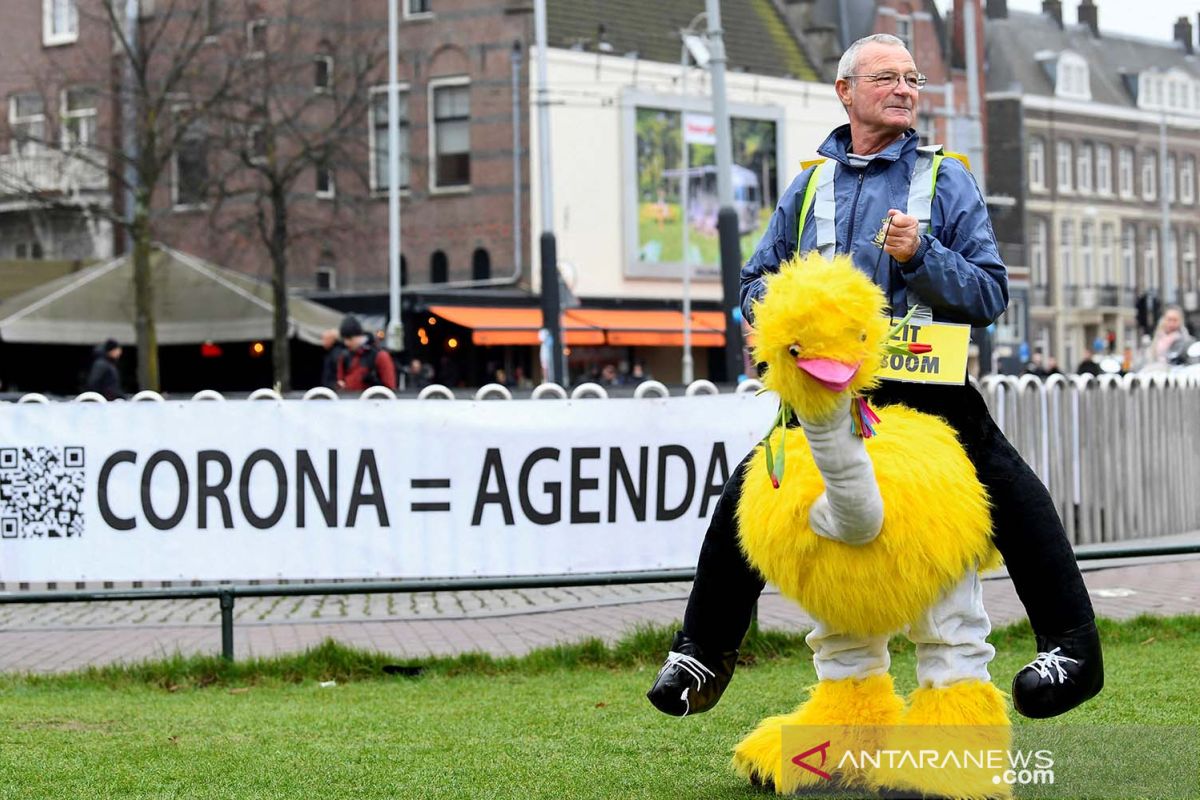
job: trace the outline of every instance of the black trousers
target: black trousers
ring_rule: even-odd
[[[898,402],[944,419],[954,428],[989,495],[992,507],[993,538],[1036,633],[1058,634],[1093,621],[1094,612],[1071,547],[1047,489],[995,424],[980,393],[970,385],[950,386],[885,381],[869,398],[877,408]],[[716,506],[698,560],[695,580],[684,616],[684,633],[711,652],[738,649],[750,623],[753,606],[764,586],[764,579],[748,564],[738,544],[735,513],[742,489],[744,472],[753,450],[732,473]],[[879,434],[886,435],[886,419]]]

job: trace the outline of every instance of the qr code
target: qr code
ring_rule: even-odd
[[[0,448],[0,539],[77,537],[83,534],[82,500],[85,484],[84,447],[36,447]]]

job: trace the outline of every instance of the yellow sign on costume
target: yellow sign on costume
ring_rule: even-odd
[[[961,384],[965,382],[970,338],[970,325],[941,323],[911,319],[892,339],[890,343],[902,347],[914,345],[908,355],[890,354],[885,356],[883,366],[879,374],[884,380],[947,384]],[[893,326],[899,323],[899,319],[892,319]]]

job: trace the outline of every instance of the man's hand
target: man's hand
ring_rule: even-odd
[[[920,238],[918,232],[918,219],[896,209],[890,209],[887,214],[891,220],[883,246],[884,251],[901,263],[905,263],[911,260],[918,250],[920,243]]]

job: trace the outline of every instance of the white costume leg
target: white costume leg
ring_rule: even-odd
[[[813,459],[823,478],[826,488],[810,508],[809,518],[810,526],[818,535],[853,545],[861,545],[873,541],[880,532],[883,520],[883,504],[871,461],[866,451],[864,440],[852,432],[850,418],[850,399],[846,396],[832,419],[818,423],[800,419]]]
[[[907,637],[916,644],[918,684],[922,687],[942,688],[958,681],[973,679],[989,682],[988,664],[994,656],[995,650],[985,639],[992,629],[982,601],[982,586],[977,570],[973,570],[947,592],[910,626]]]
[[[862,637],[843,634],[818,621],[815,627],[806,637],[806,642],[813,651],[814,666],[819,680],[841,680],[849,678],[863,678],[887,673],[890,666],[890,655],[888,651],[888,636]]]

